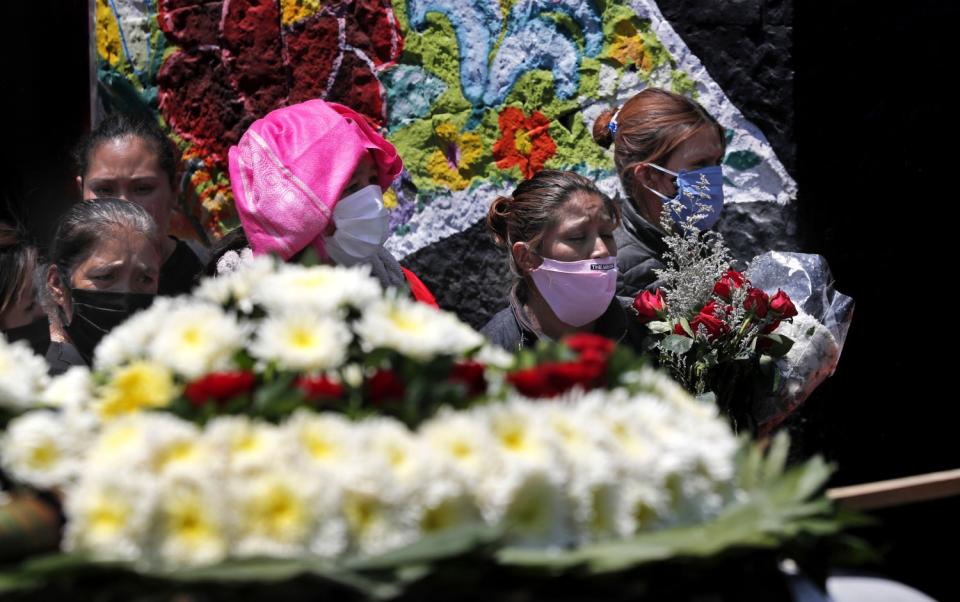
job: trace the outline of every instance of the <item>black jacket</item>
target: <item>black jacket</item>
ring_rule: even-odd
[[[524,348],[532,347],[543,334],[536,331],[526,316],[515,286],[509,294],[510,305],[494,315],[481,331],[491,342],[511,352]],[[648,333],[646,329],[625,307],[632,303],[632,299],[619,298],[615,296],[606,311],[597,320],[594,325],[594,334],[602,335],[620,344],[626,345],[638,353],[642,352],[644,336]]]
[[[618,273],[617,294],[631,299],[644,290],[654,290],[657,286],[657,276],[654,270],[664,268],[663,256],[667,249],[662,232],[652,224],[640,216],[629,200],[621,200],[621,225],[613,232],[617,246]]]

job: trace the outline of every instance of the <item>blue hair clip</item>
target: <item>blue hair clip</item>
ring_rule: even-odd
[[[610,133],[615,134],[618,128],[617,121],[619,115],[620,109],[619,107],[615,112],[607,126]]]

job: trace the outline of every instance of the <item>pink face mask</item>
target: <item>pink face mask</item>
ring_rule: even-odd
[[[580,327],[600,317],[607,309],[615,293],[618,272],[616,257],[609,256],[600,258],[569,262],[544,258],[542,265],[529,272],[536,287],[558,318],[563,322],[575,327]]]

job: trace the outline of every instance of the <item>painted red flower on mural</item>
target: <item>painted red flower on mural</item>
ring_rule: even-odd
[[[545,163],[556,153],[556,146],[549,134],[549,120],[541,113],[535,110],[528,118],[520,108],[507,107],[499,114],[499,127],[503,136],[493,145],[493,154],[499,168],[508,169],[514,165],[518,166],[524,177],[529,179],[544,167]]]
[[[385,100],[377,75],[379,70],[395,62],[402,51],[402,40],[389,0],[331,0],[315,13],[295,16],[282,15],[279,0],[158,0],[158,22],[169,42],[179,47],[163,64],[157,78],[159,102],[164,117],[173,130],[222,162],[230,145],[235,144],[251,122],[273,109],[316,97],[346,104],[379,125],[385,121]]]

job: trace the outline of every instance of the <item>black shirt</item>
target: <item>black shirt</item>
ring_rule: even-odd
[[[174,251],[161,267],[159,276],[158,295],[173,296],[190,292],[195,285],[198,277],[203,271],[209,258],[209,251],[200,242],[175,239],[177,244]]]
[[[78,351],[71,343],[62,342],[52,342],[47,350],[45,357],[48,364],[50,376],[56,376],[65,373],[70,367],[87,365]]]

